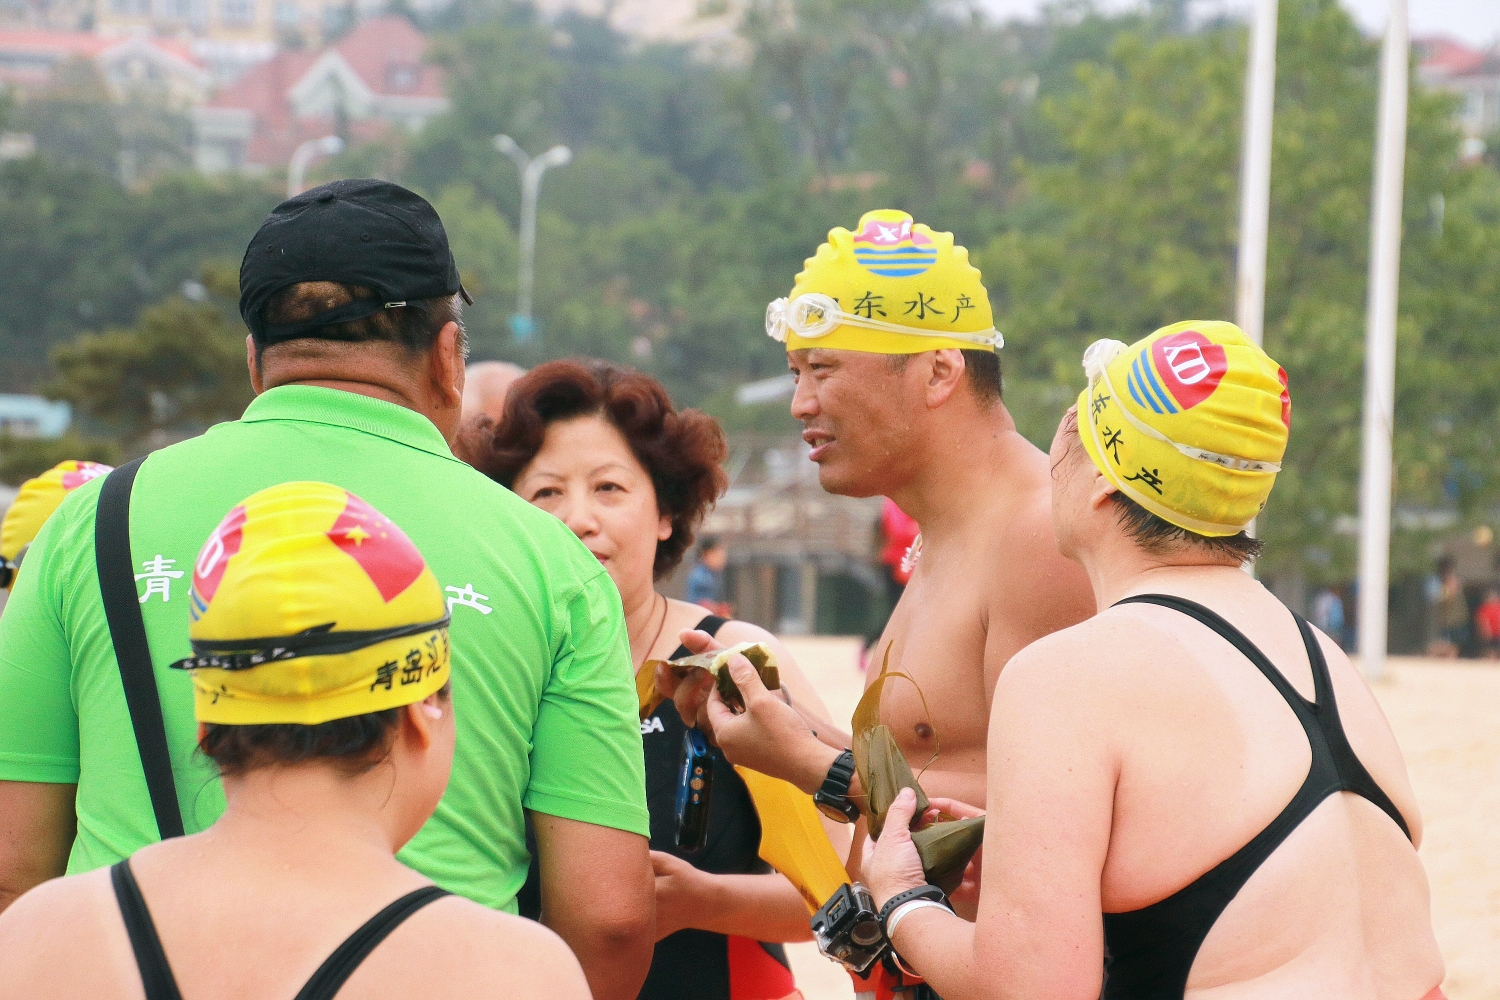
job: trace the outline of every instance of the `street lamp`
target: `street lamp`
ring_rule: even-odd
[[[568,164],[572,157],[571,149],[562,145],[555,146],[533,160],[509,135],[501,134],[494,138],[495,148],[515,162],[521,174],[522,199],[520,225],[520,257],[517,310],[511,319],[512,331],[518,341],[528,341],[535,333],[535,323],[532,317],[537,205],[542,175],[550,168]]]
[[[344,141],[337,136],[329,135],[321,138],[306,141],[299,145],[292,155],[288,168],[287,198],[291,198],[301,193],[307,168],[313,159],[319,156],[335,156],[344,150]]]

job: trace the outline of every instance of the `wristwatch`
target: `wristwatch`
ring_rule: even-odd
[[[814,802],[822,813],[834,822],[853,823],[859,818],[860,809],[846,797],[855,771],[855,764],[852,752],[846,748],[833,762],[822,785],[813,797]]]
[[[919,900],[930,901],[951,911],[952,908],[945,893],[937,886],[926,884],[913,889],[906,890],[891,897],[878,911],[878,921],[883,931],[889,936],[890,930],[888,922],[893,913],[904,904]]]

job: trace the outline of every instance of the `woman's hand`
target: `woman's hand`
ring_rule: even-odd
[[[672,699],[680,717],[686,725],[698,727],[713,739],[712,727],[705,711],[714,682],[713,675],[701,668],[682,671],[663,662],[656,667],[655,682],[657,691]],[[691,629],[680,632],[679,641],[694,655],[727,648],[712,636],[702,630]]]
[[[702,915],[709,876],[695,868],[687,862],[668,853],[651,850],[650,857],[655,879],[656,915],[656,941],[660,940],[677,931],[694,926],[693,919]]]
[[[903,788],[887,811],[882,834],[878,841],[865,840],[861,870],[862,880],[869,889],[877,907],[883,906],[890,898],[903,891],[922,886],[927,882],[918,852],[911,838],[910,827],[916,808],[916,796],[910,788]]]

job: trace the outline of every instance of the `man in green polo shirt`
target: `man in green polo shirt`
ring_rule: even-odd
[[[198,755],[190,678],[165,666],[189,654],[189,587],[199,550],[227,512],[250,494],[282,482],[319,479],[353,492],[396,522],[416,544],[443,586],[450,611],[458,743],[450,785],[436,813],[400,857],[439,884],[487,905],[511,910],[528,868],[522,810],[532,813],[539,843],[546,921],[575,948],[596,997],[633,999],[649,966],[654,932],[654,899],[636,698],[618,592],[600,565],[563,524],[453,458],[448,445],[458,427],[463,381],[462,287],[440,222],[427,201],[393,184],[340,180],[285,202],[274,211],[250,245],[240,274],[251,378],[258,396],[241,419],[152,454],[138,470],[130,506],[131,558],[162,707],[180,811],[187,833],[207,828],[225,807],[212,766]],[[101,480],[76,489],[37,536],[0,624],[0,907],[45,878],[107,866],[159,837],[106,619],[95,562],[95,517]]]

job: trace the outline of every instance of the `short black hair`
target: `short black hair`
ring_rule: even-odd
[[[1002,400],[1002,367],[998,352],[990,350],[964,349],[960,351],[965,360],[965,380],[973,394],[983,403],[991,405]],[[903,371],[912,355],[906,354],[887,355],[890,366],[895,371]]]
[[[721,548],[722,544],[721,540],[716,536],[705,536],[699,542],[698,547],[699,553],[704,553]]]
[[[365,317],[317,328],[317,336],[304,339],[352,342],[385,341],[400,344],[411,356],[423,353],[431,348],[442,328],[449,322],[457,322],[462,330],[462,303],[457,295],[410,301],[396,308],[383,309]],[[375,291],[365,287],[326,281],[297,283],[277,293],[267,304],[264,311],[266,321],[273,324],[290,324],[308,320],[329,310],[357,300],[375,298]],[[258,356],[268,346],[257,337]]]
[[[1244,530],[1233,536],[1205,536],[1179,527],[1152,513],[1123,493],[1117,491],[1109,494],[1110,500],[1115,504],[1120,526],[1127,536],[1147,552],[1158,555],[1164,555],[1179,551],[1184,547],[1191,547],[1213,556],[1232,559],[1241,564],[1253,561],[1260,556],[1264,545],[1262,540],[1250,537]]]
[[[294,724],[236,725],[206,722],[199,750],[216,764],[221,775],[238,776],[264,767],[322,761],[334,764],[349,778],[367,772],[387,758],[394,740],[401,711],[399,707],[310,725]],[[445,684],[438,694],[444,701],[451,696],[451,684]]]

